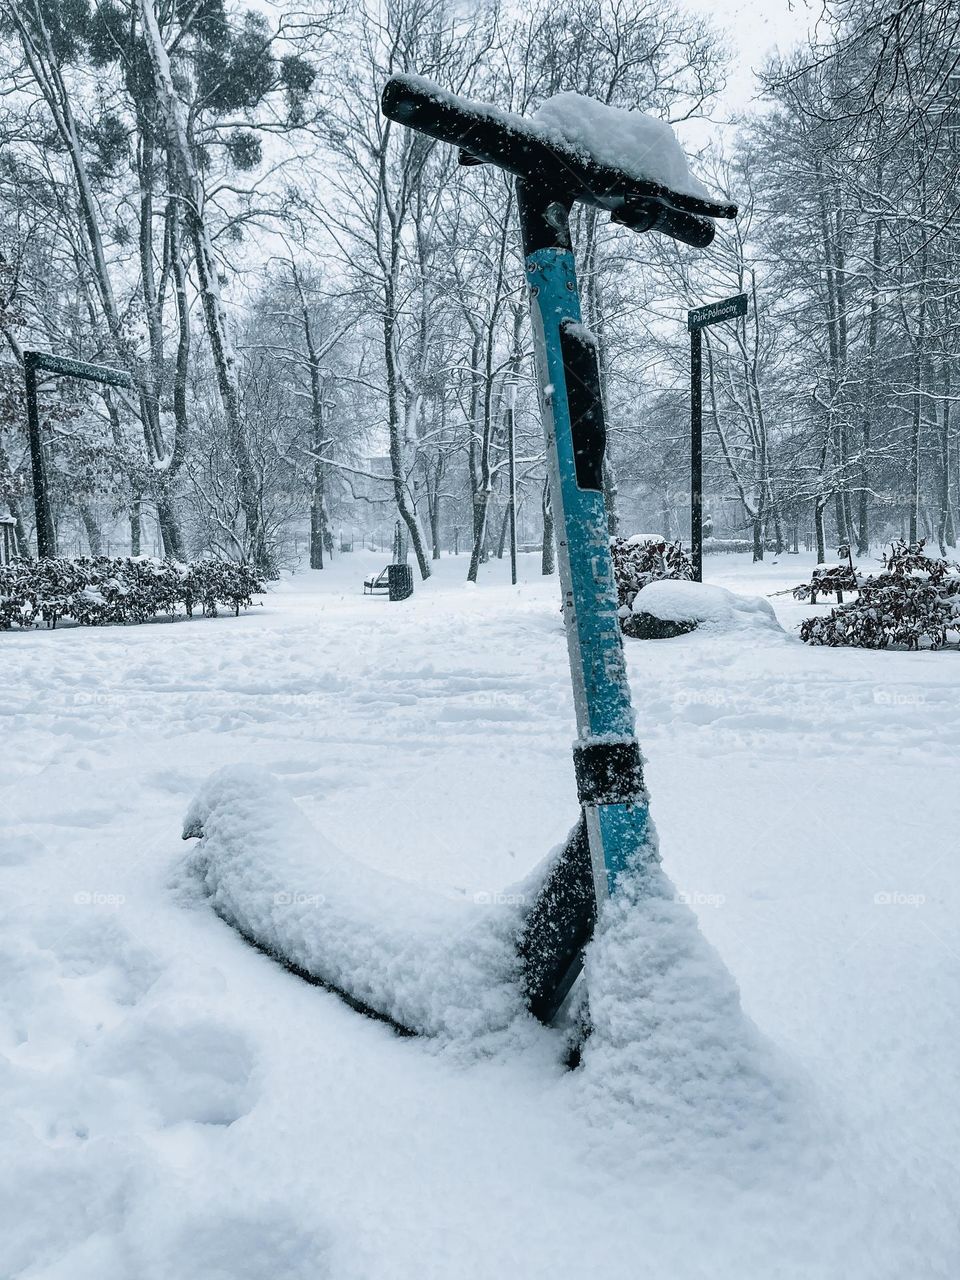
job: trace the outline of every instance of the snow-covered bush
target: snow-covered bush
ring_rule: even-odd
[[[198,604],[206,614],[216,615],[219,605],[232,607],[235,613],[252,604],[253,596],[265,589],[257,573],[247,565],[206,561],[187,564],[147,557],[115,558],[101,556],[75,559],[55,558],[32,561],[18,559],[0,567],[0,629],[35,626],[42,622],[53,628],[61,618],[69,618],[82,625],[143,622],[160,615],[175,615],[181,606],[190,617]]]
[[[201,561],[182,567],[185,571],[183,579],[184,600],[188,615],[191,616],[196,603],[201,605],[204,613],[216,616],[218,603],[233,607],[235,614],[239,614],[240,608],[250,607],[253,595],[264,591],[264,584],[250,567],[232,562]]]
[[[831,566],[821,565],[814,569],[809,582],[800,584],[794,588],[792,593],[795,599],[802,601],[811,600],[815,605],[819,594],[836,594],[841,604],[843,592],[859,591],[862,576],[853,564],[848,547],[841,547],[840,554],[847,554],[848,560]]]
[[[881,648],[893,645],[916,650],[922,647],[941,648],[947,643],[948,632],[960,630],[960,567],[945,560],[926,556],[923,539],[916,544],[894,543],[884,561],[884,572],[859,579],[859,597],[857,601],[834,608],[829,615],[806,619],[800,629],[801,639],[811,644]]]
[[[632,634],[633,617],[632,608],[637,593],[650,582],[665,579],[693,580],[693,566],[683,550],[680,542],[669,542],[659,535],[635,535],[629,539],[613,538],[609,541],[618,596],[619,612],[621,627],[626,634]]]
[[[740,538],[720,538],[711,536],[703,539],[702,547],[704,554],[718,553],[731,554],[737,554],[752,553],[754,549],[754,543],[752,539]],[[765,549],[774,550],[774,545],[764,542]]]

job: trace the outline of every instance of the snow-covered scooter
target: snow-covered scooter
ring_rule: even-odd
[[[528,1010],[544,1023],[560,1022],[599,913],[622,877],[651,907],[664,898],[669,925],[689,939],[695,935],[695,921],[677,922],[672,888],[659,866],[626,675],[602,484],[605,433],[595,342],[582,324],[568,218],[575,201],[606,209],[614,220],[636,231],[656,230],[700,248],[712,242],[714,218],[735,216],[735,207],[713,202],[692,178],[668,125],[567,94],[546,115],[532,121],[456,97],[417,77],[397,76],[385,85],[381,106],[389,119],[460,148],[463,162],[496,164],[515,175],[534,336],[578,735],[573,754],[581,815],[565,847],[537,880],[531,906],[524,892],[495,913],[379,874],[326,843],[275,778],[232,766],[209,778],[186,815],[183,837],[199,840],[188,867],[219,915],[247,940],[300,975],[337,993],[352,1007],[409,1033],[454,1037],[504,1030]]]
[[[669,169],[676,144],[668,128],[638,116],[650,130],[645,156],[617,152],[617,112],[567,94],[568,119],[531,120],[453,95],[416,76],[391,77],[382,93],[382,111],[393,121],[460,148],[461,164],[494,164],[515,175],[546,447],[550,495],[556,517],[558,559],[578,733],[573,755],[582,816],[525,921],[519,941],[529,1008],[543,1022],[552,1022],[578,975],[597,915],[626,866],[657,858],[625,667],[602,484],[605,430],[595,341],[582,322],[568,217],[575,201],[609,211],[612,220],[638,232],[654,230],[701,249],[714,239],[713,219],[736,217],[736,207],[678,191],[650,178]]]

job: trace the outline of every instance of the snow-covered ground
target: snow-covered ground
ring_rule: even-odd
[[[734,1138],[705,1111],[722,1111],[717,1063],[705,1058],[692,1116],[663,1125],[664,1018],[636,1017],[644,1036],[630,1069],[651,1074],[649,1094],[628,1106],[603,1096],[603,1072],[564,1072],[553,1032],[533,1032],[521,1046],[470,1056],[427,1040],[403,1040],[253,951],[183,886],[182,818],[206,777],[225,765],[255,763],[273,772],[324,838],[375,868],[410,884],[482,904],[525,875],[574,823],[573,714],[556,579],[540,580],[535,557],[523,557],[523,584],[511,588],[505,562],[486,567],[480,587],[463,584],[465,557],[444,559],[435,578],[402,605],[360,595],[361,578],[384,558],[357,552],[327,571],[288,578],[245,616],[139,627],[0,634],[0,884],[0,1276],[50,1280],[394,1280],[510,1277],[687,1280],[928,1280],[959,1275],[957,1053],[960,1041],[958,653],[884,653],[806,648],[792,634],[809,607],[773,598],[782,627],[700,631],[668,641],[626,643],[663,864],[735,980],[782,1103]],[[755,567],[744,557],[707,558],[707,580],[743,594],[767,594],[800,580],[812,559],[791,556]],[[669,1011],[678,1025],[702,993],[678,991]],[[309,885],[284,886],[302,912]]]

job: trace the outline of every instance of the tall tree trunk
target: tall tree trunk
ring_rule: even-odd
[[[858,556],[866,556],[869,551],[870,540],[869,519],[869,484],[870,480],[869,453],[871,442],[871,415],[868,409],[864,414],[861,433],[862,453],[860,471],[860,492],[858,496],[858,514],[856,547]]]
[[[509,526],[510,510],[509,501],[504,506],[499,535],[497,539],[497,550],[496,554],[498,559],[502,560],[505,551],[507,534]]]
[[[937,532],[940,554],[944,557],[953,531],[951,526],[950,457],[950,411],[951,377],[949,357],[944,361],[943,378],[943,400],[939,428],[939,451],[940,473],[938,521]]]
[[[129,510],[129,517],[131,552],[131,556],[136,557],[141,556],[142,528],[141,500],[138,496],[133,498]]]
[[[219,270],[204,212],[204,192],[189,134],[185,110],[175,86],[169,58],[160,33],[153,0],[140,0],[145,41],[153,74],[154,89],[166,124],[170,158],[183,204],[185,220],[193,248],[203,312],[213,360],[219,394],[237,469],[240,504],[243,510],[251,560],[260,571],[273,574],[274,568],[266,541],[257,476],[241,419],[236,377],[236,361],[219,287]]]
[[[826,544],[824,522],[825,501],[819,495],[814,501],[814,523],[817,558],[818,565],[826,562]]]
[[[422,579],[426,580],[431,575],[431,567],[427,558],[416,513],[409,501],[404,441],[401,435],[400,389],[395,346],[395,294],[393,284],[387,283],[383,323],[383,336],[387,381],[388,422],[389,430],[389,452],[395,501],[399,516],[407,528]]]
[[[176,435],[167,475],[169,481],[174,477],[184,461],[188,444],[189,422],[187,398],[191,334],[186,267],[184,263],[181,234],[179,201],[171,198],[168,207],[171,267],[173,275],[177,322],[177,344],[173,388],[173,406]]]
[[[80,504],[80,512],[82,521],[87,538],[90,554],[95,557],[103,555],[103,547],[102,536],[99,524],[89,504],[84,502]]]
[[[554,521],[548,481],[544,480],[541,498],[542,522],[541,573],[545,576],[554,574],[555,567]]]
[[[475,495],[474,542],[468,574],[468,581],[476,581],[480,562],[489,556],[488,512],[492,497],[493,477],[491,454],[495,424],[493,408],[493,369],[497,330],[497,321],[503,300],[503,287],[510,223],[509,216],[504,216],[499,229],[497,264],[492,286],[493,301],[489,315],[485,318],[485,329],[482,400],[482,413],[479,486]],[[508,211],[512,207],[513,183],[508,185]],[[518,343],[518,328],[515,322],[514,335],[514,362]]]
[[[836,464],[836,479],[835,484],[837,532],[838,539],[845,540],[848,532],[847,512],[843,502],[845,455],[845,421],[842,394],[846,375],[847,339],[846,295],[842,213],[836,192],[828,192],[822,156],[818,155],[813,163],[818,180],[817,193],[823,250],[827,308],[826,323],[829,357],[829,384],[830,392],[828,416],[829,423],[821,463],[821,484],[829,449],[833,447]],[[822,530],[818,530],[818,558],[821,552]],[[823,519],[823,510],[818,508],[821,523]]]
[[[16,496],[12,495],[7,499],[8,509],[15,522],[14,531],[17,553],[20,557],[27,558],[31,556],[29,541],[24,524],[19,501]],[[0,474],[12,475],[12,469],[5,449],[0,439]]]
[[[429,512],[432,552],[432,559],[436,561],[440,560],[441,556],[440,534],[441,516],[441,495],[436,491]]]
[[[876,369],[880,313],[879,302],[883,220],[877,215],[874,221],[872,245],[866,372],[861,430],[861,445],[857,523],[857,556],[865,556],[869,553],[870,539],[869,518],[870,514],[869,491],[871,476],[871,450],[874,407],[876,403]],[[883,190],[883,159],[877,158],[875,174],[875,187],[878,193]]]
[[[477,581],[480,562],[487,560],[487,523],[490,495],[488,490],[485,488],[478,491],[474,499],[474,536],[467,576],[467,580],[473,582]]]
[[[325,491],[325,479],[323,467],[319,460],[315,460],[313,472],[313,488],[310,511],[310,569],[320,570],[324,568],[324,540],[326,518],[324,509]]]
[[[921,484],[921,432],[923,397],[922,383],[923,373],[923,361],[920,355],[923,332],[923,318],[925,307],[921,302],[921,321],[918,327],[917,342],[917,353],[913,363],[914,381],[913,405],[911,421],[909,468],[910,493],[909,498],[909,541],[913,544],[917,543]]]
[[[910,486],[909,539],[914,545],[918,537],[918,523],[921,494],[921,454],[923,411],[925,392],[926,343],[928,245],[927,232],[924,224],[927,210],[925,165],[921,161],[920,232],[922,242],[919,257],[919,306],[914,345],[914,358],[913,362],[914,388],[910,442]]]
[[[610,458],[608,449],[604,456],[602,477],[608,533],[610,537],[617,537],[619,532],[618,490],[618,482],[615,468]]]
[[[185,559],[180,523],[170,494],[164,484],[157,496],[157,515],[164,556],[181,561]]]
[[[174,438],[169,454],[164,460],[164,467],[157,477],[159,491],[157,500],[158,518],[166,556],[182,562],[187,556],[175,495],[175,480],[186,456],[189,430],[189,420],[187,400],[190,348],[191,344],[189,304],[180,230],[179,202],[172,196],[168,201],[165,216],[169,258],[173,279],[177,321],[177,345],[174,365],[173,394]],[[159,389],[163,352],[161,335],[155,378]]]

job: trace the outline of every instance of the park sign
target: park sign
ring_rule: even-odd
[[[693,331],[714,323],[733,319],[747,314],[748,304],[748,294],[742,293],[718,302],[708,304],[699,308],[688,311],[688,329]]]
[[[44,371],[59,375],[116,386],[130,388],[133,384],[131,376],[128,371],[33,350],[24,352],[24,365],[26,370]]]
[[[102,384],[129,388],[133,386],[133,379],[127,371],[33,350],[23,352],[28,435],[30,450],[35,509],[38,558],[43,559],[56,555],[56,534],[48,496],[38,402],[38,373],[44,372]]]
[[[695,582],[702,582],[702,529],[703,525],[702,496],[702,329],[712,324],[745,316],[748,309],[748,295],[741,294],[688,311],[688,328],[690,333],[691,365],[691,557]]]

